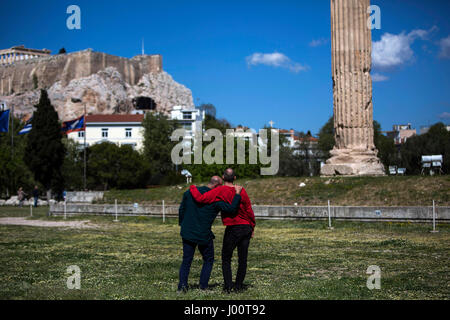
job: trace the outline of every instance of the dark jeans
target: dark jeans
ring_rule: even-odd
[[[38,197],[34,197],[34,207],[37,207],[38,201]]]
[[[235,289],[241,289],[246,274],[248,250],[253,229],[250,225],[236,225],[234,226],[227,226],[224,234],[222,252],[222,269],[225,289],[232,289],[232,280],[231,261],[234,249],[238,247],[238,268],[236,276]]]
[[[203,259],[203,264],[200,276],[200,289],[207,289],[214,261],[214,244],[212,239],[205,245],[198,245],[199,250],[202,255]],[[179,275],[179,280],[178,289],[188,288],[188,279],[191,265],[197,244],[193,242],[183,239],[183,260],[180,268]]]

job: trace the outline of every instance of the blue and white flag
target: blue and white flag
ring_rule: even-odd
[[[30,132],[32,128],[32,116],[26,123],[24,127],[24,128],[21,129],[18,133],[19,135],[26,134]]]
[[[8,132],[9,128],[9,118],[10,110],[6,110],[4,111],[0,111],[0,132]]]
[[[84,115],[76,119],[64,122],[63,123],[62,128],[61,130],[65,133],[67,134],[71,132],[77,131],[81,131],[85,130],[85,123],[84,119],[85,119]]]

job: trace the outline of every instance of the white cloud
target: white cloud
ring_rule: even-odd
[[[374,73],[372,76],[372,80],[375,82],[379,82],[386,81],[390,78],[386,76],[378,73]]]
[[[438,28],[435,26],[428,30],[416,29],[407,34],[403,32],[397,35],[388,33],[383,34],[380,40],[373,42],[372,58],[373,66],[374,68],[385,69],[394,68],[414,60],[414,53],[410,46],[418,39],[424,40],[428,40],[430,34]]]
[[[321,39],[313,39],[309,44],[310,47],[316,47],[321,46],[327,44],[329,40],[324,38],[319,38]]]
[[[273,53],[255,53],[250,56],[249,55],[246,59],[248,67],[260,64],[275,67],[284,68],[289,70],[292,72],[296,73],[307,70],[308,66],[301,65],[301,64],[293,61],[288,57],[281,53],[275,52]]]
[[[438,115],[440,116],[437,116],[441,119],[450,119],[450,112],[444,112]]]
[[[450,57],[450,35],[446,38],[441,39],[439,43],[440,47],[439,57],[441,58],[445,58],[449,59]]]

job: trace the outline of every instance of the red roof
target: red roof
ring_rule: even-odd
[[[307,140],[311,142],[315,142],[319,140],[318,139],[314,137],[308,137],[302,138],[295,136],[294,135],[294,140],[299,141],[303,141]]]
[[[94,115],[87,115],[86,118],[86,123],[103,122],[108,122],[106,123],[115,122],[128,122],[126,123],[133,122],[142,122],[144,118],[144,114],[98,114]]]

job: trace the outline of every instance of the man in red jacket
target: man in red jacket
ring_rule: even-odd
[[[223,240],[222,255],[222,269],[224,280],[224,290],[229,293],[232,288],[232,283],[231,260],[234,249],[238,247],[238,269],[234,288],[237,292],[243,289],[243,282],[246,274],[248,250],[251,238],[253,237],[255,224],[255,217],[252,209],[250,200],[244,188],[242,188],[241,195],[241,201],[237,213],[230,214],[222,213],[222,221],[226,228]],[[196,201],[202,203],[211,203],[219,201],[223,201],[231,203],[236,192],[233,184],[236,178],[235,174],[233,169],[229,168],[224,171],[223,178],[225,184],[205,193],[201,194],[193,184],[190,188],[191,194]]]

